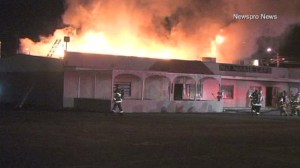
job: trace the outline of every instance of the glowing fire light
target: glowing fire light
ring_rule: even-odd
[[[145,39],[138,36],[134,36],[130,33],[122,32],[118,35],[114,36],[108,33],[100,32],[88,31],[79,35],[75,34],[76,35],[71,36],[67,33],[65,29],[56,30],[53,36],[45,37],[41,37],[41,42],[34,42],[27,38],[23,39],[20,39],[21,45],[20,52],[27,54],[30,49],[31,54],[36,55],[46,56],[49,52],[53,45],[57,39],[61,39],[65,36],[70,36],[71,40],[68,44],[68,51],[91,53],[109,54],[116,55],[132,56],[149,57],[166,59],[177,58],[184,56],[188,59],[188,55],[194,56],[190,50],[194,47],[192,46],[173,46],[169,44],[165,44],[159,41]],[[62,41],[56,48],[54,54],[53,52],[53,57],[59,57],[57,58],[64,57],[65,45]]]
[[[218,51],[216,43],[216,41],[212,40],[211,43],[211,56],[216,57],[218,55]]]
[[[217,44],[222,44],[225,40],[225,38],[221,35],[217,35],[215,40]]]
[[[225,38],[225,37],[221,35],[217,34],[219,35],[216,35],[215,39],[211,41],[211,56],[214,57],[218,58],[220,56],[219,49],[219,44],[220,46],[223,42],[224,44]]]
[[[110,0],[105,3],[102,1],[91,0],[86,4],[77,3],[77,1],[68,0],[69,7],[63,16],[64,23],[72,26],[61,29],[58,29],[52,34],[48,36],[41,36],[39,42],[35,42],[28,38],[20,39],[20,47],[19,51],[22,53],[35,55],[42,56],[63,57],[66,45],[63,41],[64,36],[69,36],[68,51],[75,52],[105,54],[131,56],[147,57],[165,59],[199,60],[203,57],[215,57],[219,59],[222,55],[221,48],[225,48],[224,41],[223,31],[219,32],[222,24],[218,24],[207,22],[198,27],[192,27],[198,24],[190,24],[184,25],[185,20],[172,20],[172,18],[165,16],[172,16],[172,9],[165,9],[163,5],[159,5],[159,13],[156,9],[148,8],[144,10],[137,9],[133,11],[128,1]],[[226,57],[227,61],[232,61],[235,55],[229,53],[237,50],[227,48],[226,51],[231,58]],[[51,54],[49,54],[57,39],[61,39],[61,43],[55,47],[55,51]],[[155,12],[155,15],[149,14],[149,11]],[[226,31],[226,38],[230,35]],[[187,29],[187,25],[191,27]]]

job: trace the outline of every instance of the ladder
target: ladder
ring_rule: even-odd
[[[56,39],[58,40],[55,40],[54,44],[53,44],[51,49],[50,50],[47,55],[47,57],[52,57],[55,52],[61,41],[61,39]]]

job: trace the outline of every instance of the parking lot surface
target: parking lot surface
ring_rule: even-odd
[[[34,167],[43,168],[48,167],[79,168],[110,167],[115,168],[122,167],[126,168],[159,167],[190,167],[251,168],[300,167],[300,117],[294,116],[279,116],[276,112],[264,114],[260,116],[253,116],[248,113],[178,113],[136,113],[121,115],[108,113],[61,111],[12,111],[0,111],[0,168],[12,167],[16,168],[23,167]]]

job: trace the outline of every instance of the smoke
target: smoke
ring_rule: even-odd
[[[235,40],[231,46],[226,46],[227,48],[231,48],[237,50],[234,53],[237,58],[243,58],[248,57],[254,53],[259,49],[265,52],[267,47],[279,47],[279,36],[284,36],[283,34],[290,25],[300,22],[300,11],[296,9],[300,8],[300,1],[294,0],[287,2],[283,0],[266,0],[262,1],[258,0],[242,1],[238,1],[232,0],[228,2],[235,6],[233,13],[260,15],[259,19],[255,20],[238,20],[232,24],[227,27],[226,26],[226,30],[231,33],[231,37]],[[266,15],[276,15],[278,19],[264,19],[260,16],[265,14]],[[272,40],[266,40],[264,44],[261,44],[261,39],[274,39]]]
[[[198,60],[202,57],[217,57],[218,62],[233,62],[248,57],[256,51],[257,47],[256,40],[262,36],[278,36],[285,30],[288,25],[299,22],[299,13],[300,1],[296,0],[290,0],[288,3],[283,0],[172,0],[70,0],[66,1],[67,8],[63,16],[63,21],[67,25],[76,29],[68,33],[72,36],[69,50],[89,52],[99,52],[93,48],[103,48],[100,52],[127,55],[151,56],[172,55],[171,58],[182,59],[191,59]],[[234,14],[245,15],[276,15],[276,19],[257,19],[253,20],[245,19],[239,19],[233,18]],[[218,34],[224,36],[224,43],[220,44],[215,44],[215,39]],[[88,48],[82,47],[82,44],[89,41],[95,41],[94,44],[89,44]],[[212,52],[212,48],[216,48],[216,52]]]
[[[109,38],[120,37],[117,39],[123,39],[122,33],[127,32],[136,37],[139,37],[139,41],[147,46],[155,44],[173,48],[177,48],[177,52],[182,52],[182,59],[195,59],[199,60],[203,56],[210,56],[211,48],[211,42],[220,31],[224,27],[232,22],[232,13],[227,11],[232,7],[221,0],[188,0],[184,1],[180,0],[123,0],[125,1],[112,0],[92,1],[68,0],[68,9],[63,17],[65,23],[74,27],[78,28],[80,32],[84,32],[92,30],[96,32],[108,32]]]

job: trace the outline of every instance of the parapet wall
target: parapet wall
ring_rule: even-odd
[[[146,100],[124,100],[122,104],[122,106],[125,112],[221,112],[223,111],[223,107],[222,102],[218,101],[166,101]]]

